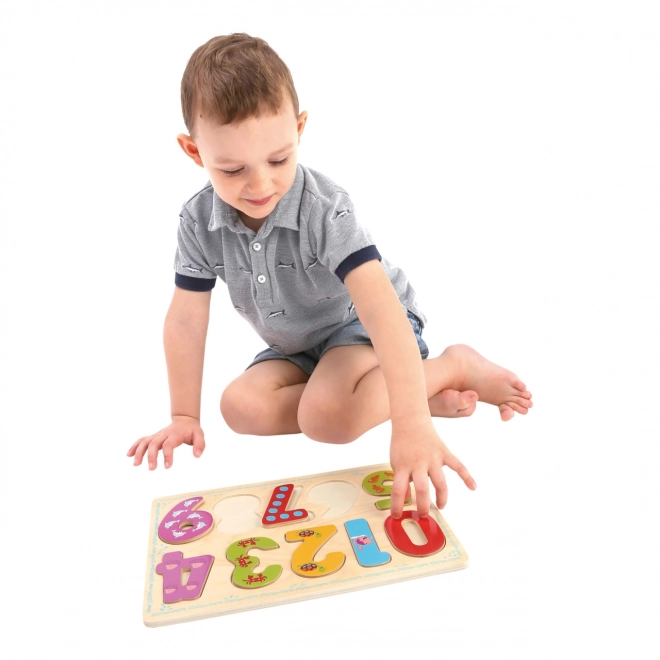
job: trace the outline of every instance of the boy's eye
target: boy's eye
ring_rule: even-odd
[[[226,176],[234,176],[239,175],[243,168],[239,168],[239,169],[231,171],[221,170]],[[288,163],[290,157],[287,157],[282,160],[278,161],[271,161],[271,165],[279,166]]]

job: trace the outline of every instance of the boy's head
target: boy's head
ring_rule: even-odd
[[[269,214],[282,196],[289,190],[295,177],[297,161],[297,149],[307,117],[306,111],[299,115],[298,99],[289,69],[264,40],[240,33],[212,38],[193,53],[184,72],[181,87],[181,97],[184,120],[190,135],[180,134],[177,139],[184,152],[206,170],[219,197],[238,210],[240,216],[247,225],[250,219],[261,220]],[[264,205],[255,203],[266,198]]]

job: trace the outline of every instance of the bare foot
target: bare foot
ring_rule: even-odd
[[[515,412],[522,414],[526,414],[533,404],[531,400],[532,395],[516,375],[509,371],[491,362],[467,345],[455,345],[448,347],[442,354],[456,363],[458,377],[457,388],[463,391],[471,390],[477,393],[479,400],[494,405],[498,406],[502,420],[507,421],[513,418]]]
[[[465,417],[470,415],[475,411],[478,398],[477,392],[471,391],[460,392],[455,390],[443,390],[432,397],[428,400],[431,416],[448,418]]]

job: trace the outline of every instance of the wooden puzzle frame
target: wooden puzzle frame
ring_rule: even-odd
[[[391,469],[388,463],[352,469],[159,498],[152,503],[143,612],[143,621],[150,628],[331,595],[461,569],[468,565],[468,555],[433,503],[427,520],[417,518],[413,485],[411,505],[404,507],[404,517],[418,521],[392,521],[385,501],[391,490]],[[226,511],[239,503],[249,508]],[[278,497],[286,504],[277,507]]]

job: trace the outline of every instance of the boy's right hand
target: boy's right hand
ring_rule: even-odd
[[[205,446],[204,434],[202,430],[198,419],[186,416],[173,416],[171,424],[155,434],[141,438],[132,445],[126,456],[135,456],[134,466],[140,465],[146,452],[150,471],[156,469],[158,452],[162,447],[165,469],[169,468],[173,461],[173,450],[181,444],[187,444],[192,445],[194,455],[199,458],[204,450]]]

